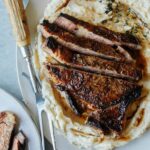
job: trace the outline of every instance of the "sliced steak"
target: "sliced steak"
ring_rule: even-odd
[[[54,23],[49,23],[48,21],[44,20],[42,24],[41,26],[40,24],[40,31],[42,32],[43,36],[47,38],[51,36],[55,38],[58,42],[72,50],[77,51],[80,53],[91,55],[99,56],[99,57],[108,59],[118,61],[131,61],[133,60],[129,53],[122,48],[121,47],[119,48],[115,46],[111,46],[101,43],[82,37],[81,38],[71,34]]]
[[[15,115],[9,112],[1,112],[0,115],[0,150],[6,150],[10,149],[10,143],[12,135],[13,132],[15,127],[16,121],[16,117],[14,116]]]
[[[111,45],[125,46],[130,47],[136,49],[141,49],[141,47],[139,44],[139,40],[133,36],[128,34],[118,33],[101,26],[96,26],[83,21],[69,15],[65,14],[62,13],[56,20],[55,23],[62,27],[70,32],[82,37],[87,37],[85,38],[93,39],[99,42],[102,42],[106,44]]]
[[[65,94],[66,97],[65,98],[67,99],[69,104],[72,109],[77,115],[81,115],[84,111],[84,107],[83,109],[82,105],[79,104],[79,100],[76,99],[70,92],[66,90],[65,92],[64,90]],[[58,84],[57,88],[60,90],[60,86]]]
[[[56,87],[59,91],[64,92],[65,92],[64,94],[65,98],[68,102],[68,103],[73,111],[76,113],[74,114],[81,115],[83,114],[81,113],[86,113],[84,112],[88,113],[96,109],[97,108],[93,105],[92,105],[86,101],[85,101],[82,99],[78,99],[75,94],[72,94],[72,92],[68,91],[63,87],[65,86],[57,85],[56,86]]]
[[[135,63],[120,63],[113,61],[106,60],[95,56],[90,56],[82,54],[80,54],[77,52],[72,51],[68,48],[58,43],[53,37],[49,37],[44,44],[44,50],[51,56],[56,59],[59,63],[64,64],[71,67],[81,69],[92,72],[98,73],[115,77],[120,78],[132,80],[137,80],[141,79],[142,75],[142,71],[139,69],[138,68]]]
[[[13,144],[11,150],[25,150],[25,144],[26,138],[22,131],[21,131],[14,137],[13,142]]]
[[[111,131],[115,131],[119,133],[120,132],[125,128],[126,120],[125,111],[126,113],[126,106],[122,105],[124,104],[119,103],[118,105],[115,105],[106,109],[102,110],[96,110],[92,112],[91,113],[88,118],[87,120],[87,124],[91,126],[102,130],[105,134],[110,132]]]
[[[99,109],[100,108],[104,109],[112,105],[116,105],[122,101],[126,104],[128,104],[131,99],[130,100],[131,93],[133,93],[132,100],[136,99],[137,98],[141,95],[141,91],[142,87],[134,83],[123,80],[100,75],[98,75],[81,71],[74,69],[68,69],[68,68],[57,65],[46,64],[46,70],[48,71],[47,74],[49,74],[49,78],[58,86],[59,86],[63,87],[65,91],[69,91],[72,95],[79,99],[82,99],[95,107]]]
[[[71,97],[71,105],[76,105],[73,108],[75,107],[78,114],[83,114],[81,113],[88,111],[86,110],[90,110],[88,113],[87,124],[93,127],[100,129],[105,133],[112,131],[119,133],[124,129],[126,122],[126,113],[127,109],[133,101],[140,97],[142,89],[142,87],[136,84],[119,79],[114,79],[109,77],[98,75],[93,74],[73,69],[68,69],[68,68],[57,65],[46,64],[46,76],[49,72],[49,76],[47,76],[50,80],[52,80],[59,90],[69,92],[69,97]]]
[[[87,118],[85,122],[85,124],[86,124],[92,127],[99,129],[101,129],[105,134],[110,133],[111,130],[113,130],[117,132],[120,132],[124,127],[126,120],[126,118],[124,117],[126,109],[126,107],[121,106],[121,103],[117,104],[113,106],[111,106],[105,109],[98,109],[89,103],[85,101],[82,99],[78,99],[75,95],[70,92],[69,93],[65,91],[65,97],[73,111],[78,115],[81,115],[86,113]],[[59,85],[56,86],[59,90],[64,92],[65,89]],[[119,111],[121,110],[121,107],[123,111]]]

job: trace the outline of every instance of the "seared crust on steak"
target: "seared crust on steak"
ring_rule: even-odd
[[[142,87],[134,83],[122,80],[100,75],[98,75],[81,71],[75,69],[71,69],[58,65],[56,65],[46,64],[47,72],[48,70],[51,79],[55,84],[64,87],[64,89],[69,91],[74,95],[80,99],[83,99],[93,105],[97,108],[103,108],[103,109],[116,104],[120,103],[120,101],[125,101],[123,102],[128,103],[128,99],[124,97],[126,97],[126,95],[132,91],[133,91],[138,88],[141,90]],[[140,95],[135,93],[135,98],[137,96],[136,95]]]
[[[51,80],[52,85],[57,88],[58,92],[66,101],[74,113],[84,119],[82,122],[95,128],[99,129],[105,133],[110,133],[115,132],[119,134],[122,132],[129,123],[128,116],[133,116],[140,102],[136,100],[141,98],[141,94],[143,94],[143,88],[140,81],[145,73],[145,66],[141,63],[143,60],[140,40],[134,36],[126,33],[119,33],[108,29],[100,25],[95,25],[76,18],[77,17],[62,13],[52,18],[45,18],[39,26],[39,30],[42,35],[42,49],[45,53],[44,68],[45,77],[47,81]],[[63,12],[71,14],[70,12],[64,11]],[[133,110],[133,104],[136,105]]]
[[[46,20],[44,20],[42,24],[39,27],[40,31],[42,32],[43,36],[47,38],[51,36],[57,40],[58,42],[67,47],[71,50],[77,51],[77,52],[85,54],[98,56],[102,58],[108,59],[116,61],[123,61],[121,62],[128,61],[133,61],[129,53],[122,48],[120,47],[119,49],[118,47],[113,45],[111,46],[101,42],[100,44],[99,42],[86,38],[82,37],[78,37],[68,32],[54,23],[50,23]]]
[[[139,97],[140,97],[141,93],[141,88],[137,87],[137,88],[132,91],[131,91],[125,95],[124,94],[124,98],[117,104],[112,106],[105,109],[92,111],[88,118],[87,123],[89,125],[93,127],[100,128],[106,133],[108,133],[110,131],[117,131],[115,132],[120,133],[126,127],[127,117],[127,110],[130,109],[131,105],[136,101],[133,101]],[[133,109],[132,113],[136,112]]]
[[[141,49],[140,43],[138,39],[132,35],[120,33],[115,32],[107,29],[107,28],[100,26],[96,26],[83,21],[69,15],[65,14],[62,13],[56,20],[55,22],[60,26],[73,33],[81,36],[96,40],[97,41],[102,42],[109,45],[114,45],[125,46],[130,47],[136,49]],[[80,31],[81,27],[82,28],[86,29],[86,33]]]
[[[120,63],[113,61],[111,61],[94,56],[80,54],[80,53],[73,51],[59,43],[53,37],[49,37],[46,41],[43,46],[44,50],[51,56],[56,59],[59,63],[72,67],[81,69],[86,70],[88,71],[102,74],[119,78],[127,79],[132,80],[138,80],[142,78],[142,73],[141,69],[138,68],[135,63],[131,62]]]
[[[70,93],[72,97],[79,100],[80,98],[80,106],[83,100],[84,101],[85,101],[84,105],[88,104],[89,105],[95,110],[103,113],[96,113],[95,115],[95,111],[93,111],[90,116],[89,114],[88,124],[92,125],[103,130],[104,132],[103,128],[105,128],[110,129],[108,131],[112,130],[118,132],[122,131],[124,127],[125,122],[124,118],[126,109],[130,104],[131,102],[140,97],[142,89],[142,86],[126,81],[119,79],[115,79],[110,77],[88,73],[86,72],[73,69],[68,69],[68,68],[57,65],[45,64],[47,75],[49,74],[48,78],[53,81],[55,85],[62,87],[64,87],[60,90],[67,91]],[[103,124],[100,126],[101,122]],[[99,125],[97,123],[98,121]]]

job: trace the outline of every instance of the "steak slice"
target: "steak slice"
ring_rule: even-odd
[[[65,92],[65,97],[67,100],[69,104],[72,109],[77,115],[80,115],[84,112],[84,108],[81,106],[80,106],[78,102],[80,101],[76,99],[74,99],[76,98],[72,96],[70,92],[66,90],[67,91],[63,91]],[[62,87],[58,85],[57,87],[60,91],[61,88],[61,92],[63,88]]]
[[[54,23],[50,23],[46,20],[44,20],[42,24],[42,25],[39,26],[41,33],[42,31],[43,36],[47,38],[51,36],[55,38],[58,42],[74,51],[78,51],[79,53],[83,53],[85,54],[99,56],[99,57],[108,59],[118,61],[131,61],[133,60],[129,53],[122,48],[118,48],[117,46],[111,46],[101,43],[82,37],[81,38],[71,34]]]
[[[11,150],[21,150],[25,149],[24,146],[25,148],[25,144],[26,138],[22,131],[20,131],[14,138],[13,140],[13,144]]]
[[[74,111],[75,114],[80,115],[81,115],[86,112],[87,113],[88,113],[96,109],[97,108],[93,106],[95,105],[92,105],[86,101],[82,100],[84,99],[79,99],[71,92],[66,90],[63,86],[59,85],[56,86],[56,87],[59,91],[64,92],[65,92],[64,97],[65,95],[65,99],[69,102],[68,103],[73,111]]]
[[[49,74],[48,78],[49,78],[53,81],[55,85],[63,87],[64,91],[69,91],[72,95],[78,99],[81,99],[89,103],[94,107],[100,109],[104,109],[113,105],[115,105],[121,102],[122,101],[126,104],[130,103],[128,101],[134,100],[134,99],[138,98],[141,94],[142,87],[134,83],[119,79],[117,79],[109,77],[85,72],[74,69],[69,69],[65,67],[63,67],[59,65],[46,64],[47,75],[48,74]],[[130,99],[131,93],[133,93],[132,99]]]
[[[130,47],[136,49],[141,49],[141,47],[139,44],[139,40],[135,37],[131,35],[127,34],[119,33],[113,31],[101,26],[96,26],[83,21],[69,15],[65,14],[62,13],[56,20],[55,23],[62,27],[70,32],[82,37],[87,37],[85,38],[93,39],[99,42],[102,42],[106,44],[111,45],[125,46]]]
[[[111,131],[116,131],[118,133],[122,131],[125,127],[126,123],[126,118],[125,113],[126,115],[127,106],[124,106],[123,103],[120,103],[118,104],[103,110],[96,110],[92,112],[91,113],[88,118],[87,120],[87,124],[91,126],[102,130],[105,134],[110,132]]]
[[[103,59],[99,58],[100,57],[86,55],[80,54],[77,52],[72,51],[68,48],[58,43],[53,37],[49,37],[44,44],[44,50],[51,56],[56,59],[59,63],[64,64],[71,67],[93,72],[111,76],[119,78],[127,79],[132,80],[137,80],[141,79],[142,75],[142,71],[139,69],[138,68],[135,63],[129,62],[131,63],[120,63]]]
[[[75,97],[71,93],[67,94],[67,100],[71,101],[71,107],[72,109],[77,115],[81,115],[86,113],[87,118],[85,122],[88,125],[95,128],[100,129],[106,134],[110,133],[112,131],[116,131],[114,132],[120,133],[125,127],[127,119],[127,115],[126,115],[128,107],[128,104],[130,108],[131,107],[130,104],[134,95],[134,91],[133,93],[129,93],[127,94],[131,94],[129,98],[128,103],[125,104],[123,100],[119,103],[115,105],[113,105],[105,109],[98,109],[91,105],[87,102],[81,99],[79,99]],[[73,103],[76,105],[72,105]]]
[[[8,150],[10,145],[10,141],[12,136],[12,134],[14,130],[16,122],[16,118],[15,118],[14,114],[13,114],[9,112],[1,112],[0,115],[0,150]]]
[[[74,69],[70,69],[57,65],[46,64],[46,70],[49,73],[48,78],[52,80],[59,90],[64,91],[69,91],[69,95],[72,99],[71,100],[75,105],[77,111],[79,112],[78,115],[88,111],[87,115],[88,113],[86,124],[87,124],[93,127],[100,129],[105,133],[112,131],[119,133],[123,130],[126,124],[126,113],[127,109],[133,101],[140,97],[141,93],[142,87],[136,84],[129,82],[123,80],[110,78],[105,76],[97,75],[80,71]]]

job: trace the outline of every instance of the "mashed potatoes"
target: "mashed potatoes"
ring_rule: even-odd
[[[120,137],[114,134],[106,136],[101,132],[89,127],[90,126],[83,125],[82,120],[76,116],[71,111],[65,101],[63,93],[60,95],[54,87],[53,89],[53,85],[48,83],[47,82],[42,74],[42,63],[46,60],[47,54],[43,52],[42,47],[42,37],[39,32],[38,41],[38,53],[40,65],[40,72],[42,80],[42,89],[43,95],[46,100],[45,105],[45,109],[50,117],[53,121],[56,128],[72,143],[76,145],[81,148],[99,150],[109,150],[114,148],[125,144],[134,139],[138,137],[149,127],[150,123],[150,95],[148,94],[144,97],[135,115],[130,122],[126,129]],[[148,68],[150,59],[150,52],[148,40],[150,39],[149,35],[150,37],[148,26],[150,22],[150,16],[148,12],[150,12],[150,3],[146,0],[141,4],[141,0],[116,0],[114,3],[110,0],[102,0],[104,1],[96,0],[71,0],[65,8],[61,8],[66,1],[64,0],[55,0],[50,3],[47,7],[45,11],[45,17],[52,21],[58,16],[61,11],[77,17],[81,19],[97,25],[101,24],[113,30],[124,32],[128,31],[139,37],[143,42],[146,48],[142,52],[146,58],[147,64],[147,70],[146,74],[150,74],[150,69]],[[150,80],[148,76],[141,81],[147,92],[150,88]],[[141,10],[137,15],[143,18],[139,18],[135,17],[131,10],[132,8],[135,12]],[[145,19],[147,24],[142,23]],[[118,9],[118,13],[114,11]]]

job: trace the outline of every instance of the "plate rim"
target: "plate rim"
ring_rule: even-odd
[[[7,95],[9,97],[13,100],[16,102],[14,103],[17,103],[20,107],[21,108],[22,108],[24,112],[25,112],[28,117],[28,118],[30,121],[31,124],[32,122],[32,127],[33,127],[35,131],[37,136],[39,136],[37,138],[40,143],[38,144],[41,145],[41,141],[39,131],[36,125],[29,112],[29,111],[24,102],[18,99],[14,96],[2,88],[0,88],[0,93],[4,94],[2,95]]]

